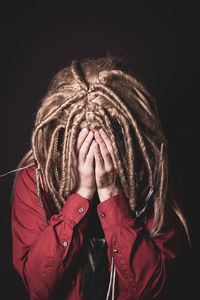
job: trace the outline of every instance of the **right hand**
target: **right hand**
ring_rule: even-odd
[[[94,153],[93,149],[94,145],[93,140],[94,135],[93,132],[85,128],[80,131],[80,132],[78,136],[76,148],[78,161],[77,162],[78,184],[77,188],[76,193],[78,193],[89,200],[93,198],[94,193],[96,189],[95,173],[94,164]]]

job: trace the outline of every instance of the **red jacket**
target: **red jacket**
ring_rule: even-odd
[[[47,208],[45,209],[48,221],[46,221],[38,199],[36,191],[34,167],[30,167],[19,174],[15,187],[12,212],[13,258],[13,265],[19,273],[30,295],[30,299],[50,299],[64,277],[64,283],[68,290],[67,300],[80,300],[82,295],[81,287],[82,277],[81,269],[76,259],[84,240],[84,236],[90,204],[88,200],[76,193],[70,195],[60,213],[51,215]],[[113,258],[117,279],[117,300],[149,299],[154,298],[159,294],[165,282],[167,272],[173,264],[179,249],[181,233],[179,220],[172,213],[164,234],[150,240],[145,230],[151,228],[153,220],[148,220],[146,228],[138,224],[137,220],[131,216],[125,196],[121,193],[97,205],[97,210],[104,233],[108,249],[108,258],[110,265]],[[48,195],[46,194],[45,200],[48,201]]]

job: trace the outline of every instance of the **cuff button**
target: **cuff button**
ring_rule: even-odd
[[[104,218],[105,218],[105,214],[103,213],[101,213],[101,217]]]
[[[84,212],[84,209],[83,208],[79,208],[79,212],[82,213]]]

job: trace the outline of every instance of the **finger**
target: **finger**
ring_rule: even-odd
[[[86,157],[86,159],[85,163],[89,165],[93,165],[95,157],[94,159],[94,143],[95,145],[94,141],[95,140],[93,140],[90,146],[88,153]]]
[[[83,143],[89,132],[90,131],[86,128],[83,128],[79,133],[77,140],[77,143],[76,148],[77,152],[79,151]]]
[[[114,154],[113,149],[111,142],[109,138],[103,129],[101,128],[99,131],[100,134],[105,143],[110,154],[112,158],[112,160],[116,168],[116,163]]]
[[[89,134],[88,134],[80,148],[79,153],[79,158],[82,163],[85,163],[86,157],[88,153],[90,145],[91,145],[93,138],[93,132],[91,131],[90,130]]]
[[[94,153],[95,163],[95,167],[97,170],[98,171],[102,170],[104,167],[104,162],[100,149],[99,145],[95,140],[93,141],[94,145]]]
[[[100,150],[104,161],[105,167],[107,169],[109,169],[113,167],[113,165],[112,158],[104,141],[102,137],[98,131],[95,131],[95,138],[100,146]]]

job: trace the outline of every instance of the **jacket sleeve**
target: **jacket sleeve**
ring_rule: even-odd
[[[67,272],[72,262],[76,257],[83,242],[84,232],[88,208],[89,210],[89,201],[76,193],[69,196],[62,210],[59,214],[53,215],[47,223],[44,217],[42,211],[36,192],[34,173],[24,169],[19,175],[15,186],[12,210],[12,226],[13,248],[13,262],[14,266],[22,278],[25,285],[28,290],[31,299],[49,299],[57,284],[62,277],[65,271]]]
[[[99,204],[97,209],[105,235],[106,240],[108,247],[108,257],[111,264],[111,258],[113,257],[117,275],[118,289],[121,295],[129,295],[131,299],[150,299],[156,297],[160,292],[166,279],[166,275],[173,265],[180,246],[181,234],[180,222],[176,216],[174,215],[169,216],[168,223],[171,225],[167,227],[165,232],[157,237],[152,239],[148,236],[148,231],[152,227],[153,219],[149,220],[146,227],[139,224],[138,219],[132,217],[130,213],[128,204],[122,193],[121,193]]]

